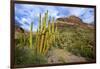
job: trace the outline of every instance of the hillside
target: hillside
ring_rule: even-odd
[[[94,61],[95,59],[95,36],[94,38],[95,34],[95,29],[93,24],[89,24],[85,23],[79,18],[75,16],[71,16],[67,18],[58,18],[55,23],[55,26],[57,26],[60,34],[59,38],[60,40],[56,46],[58,48],[66,50],[67,53],[68,51],[73,54],[79,56],[84,57],[84,59],[86,59],[90,61]],[[85,60],[79,59],[79,61],[77,59],[77,57],[76,60],[77,61],[73,60],[73,61],[74,62],[80,62]],[[69,58],[69,62],[73,59],[70,60]],[[72,57],[68,57],[70,58]],[[74,60],[75,58],[73,58]],[[53,58],[52,60],[54,60]],[[66,59],[67,61],[67,58]]]
[[[30,64],[28,63],[37,64],[45,64],[50,63],[48,64],[57,63],[71,63],[75,62],[73,63],[82,62],[91,62],[95,61],[95,28],[93,24],[89,24],[85,23],[79,18],[75,16],[71,16],[69,17],[59,18],[55,21],[54,26],[55,28],[57,25],[58,31],[60,33],[56,33],[55,39],[55,43],[54,40],[52,44],[50,44],[51,48],[50,48],[45,56],[39,54],[37,57],[37,54],[33,54],[35,50],[33,49],[28,48],[29,44],[30,35],[30,31],[28,32],[21,28],[19,27],[21,26],[16,26],[15,28],[16,50],[17,51],[16,54],[16,59],[15,63],[18,64]],[[36,32],[32,32],[33,48],[36,42],[36,36],[37,36]],[[52,36],[54,34],[53,32]],[[44,47],[43,47],[44,49],[46,48]],[[48,32],[47,28],[46,29]],[[45,35],[44,33],[43,35]],[[40,41],[39,42],[40,44]]]
[[[94,29],[94,25],[93,24],[95,23],[89,23],[91,24],[85,23],[78,17],[74,16],[68,16],[70,17],[59,18],[56,20],[56,24],[60,27],[66,27],[66,25],[73,26],[78,26],[82,28],[85,28]]]
[[[62,49],[64,49],[76,55],[85,57],[86,59],[90,59],[94,61],[93,59],[95,58],[95,28],[93,24],[89,24],[85,23],[79,18],[75,16],[71,16],[67,18],[58,18],[55,24],[55,26],[57,26],[59,30],[60,34],[60,35],[59,37],[61,41],[60,42],[58,45],[59,45],[58,47]]]

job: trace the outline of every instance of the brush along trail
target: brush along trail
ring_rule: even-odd
[[[86,62],[87,61],[84,57],[78,56],[75,55],[69,52],[64,50],[64,49],[53,48],[50,52],[49,50],[48,63],[52,64],[53,63],[71,63],[74,62],[72,63],[77,62]]]

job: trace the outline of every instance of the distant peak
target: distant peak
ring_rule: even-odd
[[[56,20],[61,21],[73,23],[82,23],[82,19],[79,18],[79,17],[72,15],[68,17],[57,18],[59,19]]]

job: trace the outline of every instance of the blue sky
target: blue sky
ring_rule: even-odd
[[[85,22],[87,23],[91,23],[94,22],[94,9],[92,8],[86,8],[72,7],[57,6],[50,6],[40,5],[36,5],[22,4],[15,4],[15,19],[16,23],[20,25],[20,26],[26,30],[29,30],[29,25],[30,27],[31,22],[34,22],[33,31],[36,31],[38,26],[39,14],[41,13],[42,16],[44,16],[44,14],[48,9],[48,13],[49,17],[54,17],[56,19],[60,17],[67,17],[73,15],[74,15],[80,18]]]

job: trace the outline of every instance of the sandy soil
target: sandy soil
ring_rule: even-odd
[[[86,62],[87,60],[83,57],[77,56],[69,52],[62,49],[59,49],[55,48],[57,49],[54,48],[53,50],[49,52],[48,61],[48,63],[52,64],[53,63],[67,63],[80,62]]]

